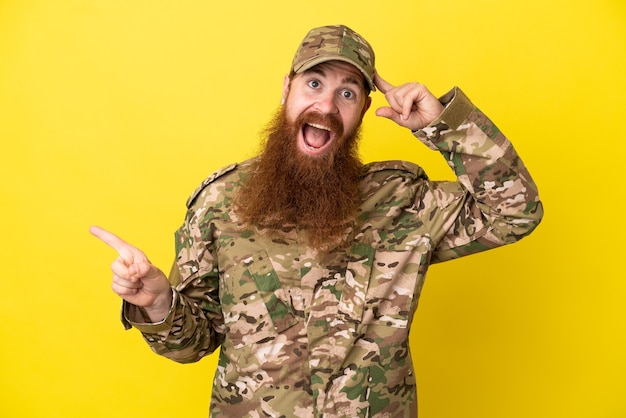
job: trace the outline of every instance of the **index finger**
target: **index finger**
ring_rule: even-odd
[[[108,245],[119,253],[123,250],[122,249],[129,245],[129,244],[114,234],[100,227],[96,226],[91,226],[89,229],[90,233]]]
[[[379,72],[375,72],[374,77],[374,81],[375,85],[383,94],[395,87],[389,83],[382,78],[378,73]]]

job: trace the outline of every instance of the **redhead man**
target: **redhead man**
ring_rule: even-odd
[[[138,329],[155,352],[178,362],[193,362],[221,347],[220,357],[212,389],[211,416],[221,417],[417,417],[417,397],[408,335],[429,265],[515,242],[533,231],[544,214],[534,182],[507,137],[456,87],[438,100],[424,85],[412,82],[393,87],[375,71],[375,55],[369,43],[347,26],[328,26],[312,29],[300,44],[282,88],[283,103],[266,130],[264,151],[257,157],[213,172],[189,197],[185,220],[176,233],[176,259],[169,277],[151,263],[142,251],[96,226],[90,231],[120,253],[113,265],[113,289],[123,300],[123,323]],[[358,158],[357,148],[362,118],[371,105],[370,93],[379,90],[389,103],[375,112],[407,129],[408,133],[444,157],[456,175],[456,181],[431,181],[417,164],[404,161],[389,161],[364,164]]]

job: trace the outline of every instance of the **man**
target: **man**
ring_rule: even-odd
[[[219,170],[202,183],[187,202],[188,213],[176,236],[176,260],[168,279],[140,250],[96,226],[90,231],[120,253],[113,265],[113,290],[124,299],[124,324],[138,328],[154,351],[178,362],[193,362],[222,347],[213,387],[211,414],[217,417],[322,417],[416,417],[417,411],[416,390],[408,339],[409,330],[429,264],[468,255],[519,240],[537,226],[543,214],[536,187],[511,144],[457,87],[438,100],[421,84],[409,83],[393,87],[375,72],[373,49],[362,37],[344,25],[311,29],[299,47],[283,86],[283,105],[267,130],[265,149],[259,157]],[[456,182],[431,182],[419,166],[399,160],[362,165],[355,151],[362,119],[370,104],[369,92],[379,89],[390,105],[375,112],[411,130],[425,145],[441,152],[457,175]]]

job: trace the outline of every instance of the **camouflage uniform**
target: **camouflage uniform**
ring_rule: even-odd
[[[250,161],[224,168],[207,179],[189,199],[186,219],[176,234],[177,258],[171,276],[175,296],[171,313],[162,323],[146,324],[138,307],[126,306],[124,321],[140,330],[154,351],[178,362],[194,362],[222,346],[213,386],[211,414],[216,417],[411,417],[417,416],[416,386],[408,340],[412,320],[429,265],[511,243],[530,233],[539,223],[543,213],[535,185],[513,147],[488,118],[475,107],[459,89],[454,89],[440,100],[447,106],[443,114],[429,126],[414,133],[419,140],[442,153],[459,178],[456,182],[429,180],[421,168],[409,162],[392,161],[369,164],[360,184],[363,199],[350,248],[321,256],[303,245],[295,227],[264,235],[239,227],[230,202]]]

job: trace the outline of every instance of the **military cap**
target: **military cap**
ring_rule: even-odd
[[[343,25],[321,26],[310,30],[299,46],[292,63],[292,73],[299,74],[321,63],[333,60],[340,60],[353,65],[361,71],[371,91],[376,90],[374,82],[375,62],[375,57],[373,49],[367,41],[351,29]]]

